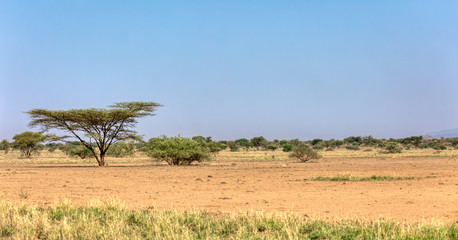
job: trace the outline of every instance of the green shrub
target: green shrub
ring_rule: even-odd
[[[267,149],[274,151],[279,148],[277,145],[271,144],[269,145],[267,145]]]
[[[58,149],[64,145],[61,143],[48,143],[46,144],[45,145],[46,149],[47,147],[48,152],[53,152],[57,149]]]
[[[4,150],[5,154],[9,154],[8,153],[10,149],[10,142],[9,144],[8,140],[5,139],[1,141],[0,144],[0,149],[3,150]]]
[[[222,145],[224,143],[216,142],[209,142],[205,144],[208,148],[210,153],[215,154],[219,152],[224,149],[223,148]]]
[[[443,150],[447,149],[447,147],[438,143],[436,144],[434,144],[430,147],[436,150]]]
[[[124,142],[117,142],[111,145],[106,154],[107,156],[116,157],[120,157],[131,156],[134,154],[135,150],[135,143],[132,141],[127,142],[123,141]]]
[[[387,154],[388,153],[401,153],[402,151],[402,149],[397,142],[388,142],[385,148]]]
[[[188,165],[195,161],[200,162],[210,159],[209,149],[205,143],[198,142],[191,139],[178,136],[179,137],[171,137],[164,136],[157,138],[152,138],[147,142],[142,150],[150,157],[154,158],[160,161],[166,161],[170,165]]]
[[[286,143],[282,145],[282,151],[285,152],[291,152],[293,148],[293,145],[289,143]]]
[[[341,140],[332,140],[330,143],[330,147],[334,148],[338,148],[344,144],[345,143]]]
[[[314,139],[309,143],[313,146],[314,146],[324,141],[321,139]]]
[[[250,140],[252,146],[256,147],[257,151],[261,147],[265,148],[268,144],[268,142],[264,137],[260,136],[259,137],[255,137]]]
[[[249,140],[245,138],[243,138],[235,140],[235,143],[246,150],[247,152],[252,145],[253,147],[253,145]]]
[[[237,152],[239,149],[239,145],[234,141],[229,141],[228,143],[228,147],[229,147],[231,152]]]
[[[362,144],[363,142],[363,140],[361,136],[352,136],[348,137],[344,139],[343,140],[343,141],[345,144],[358,145],[358,146]]]
[[[219,141],[218,143],[220,144],[221,150],[223,150],[227,149],[228,145],[228,142],[226,141]]]
[[[294,146],[300,146],[298,145],[302,144],[300,140],[296,138],[297,139],[293,139],[289,140],[289,143],[293,145]]]
[[[305,162],[310,160],[317,159],[321,158],[321,156],[315,151],[308,146],[306,145],[300,145],[298,146],[293,148],[292,152],[290,155],[290,157],[299,159],[300,161]]]
[[[92,156],[93,155],[91,151],[80,142],[78,141],[72,141],[74,142],[69,142],[65,144],[64,152],[68,155],[72,157],[76,156],[82,158],[80,159],[84,159]]]
[[[313,149],[317,150],[321,150],[324,149],[325,145],[323,142],[320,142],[320,143],[313,145]]]
[[[281,140],[279,141],[279,145],[282,146],[285,144],[289,143],[288,140],[282,139],[284,140]]]
[[[354,150],[355,151],[360,150],[359,146],[353,145],[348,145],[344,147],[349,150]]]
[[[438,142],[431,142],[427,143],[423,143],[419,145],[419,148],[423,149],[427,148],[431,148],[437,150],[443,150],[447,149],[447,147],[443,145],[442,145]]]

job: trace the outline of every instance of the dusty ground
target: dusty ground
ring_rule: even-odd
[[[381,217],[402,221],[415,222],[425,220],[438,219],[444,222],[458,222],[458,158],[454,156],[415,156],[377,157],[376,155],[356,157],[340,157],[334,154],[312,163],[301,163],[286,158],[282,153],[246,154],[231,155],[231,153],[224,153],[215,161],[196,166],[176,167],[142,161],[113,163],[106,167],[94,167],[93,163],[80,163],[49,161],[26,162],[4,157],[0,159],[0,201],[23,202],[42,204],[50,204],[62,199],[70,199],[73,203],[83,204],[95,199],[118,199],[125,202],[129,207],[150,207],[187,209],[191,208],[234,211],[261,210],[276,212],[290,211],[311,217],[330,218],[348,218],[377,219]],[[347,182],[324,182],[305,180],[317,176],[330,177],[348,174],[356,176],[368,176],[372,175],[416,177],[410,180]],[[277,157],[271,160],[271,154]]]

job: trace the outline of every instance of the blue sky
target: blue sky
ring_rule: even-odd
[[[156,116],[142,119],[136,129],[148,139],[162,134],[187,136],[202,135],[222,139],[263,136],[269,139],[285,139],[342,138],[353,135],[370,135],[387,138],[420,135],[429,132],[458,127],[458,1],[90,1],[7,1],[0,1],[0,138],[12,138],[15,134],[28,130],[28,117],[24,112],[34,108],[60,109],[105,107],[115,102],[130,101],[153,101],[163,104]]]

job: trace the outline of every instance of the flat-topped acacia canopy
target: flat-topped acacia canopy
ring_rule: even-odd
[[[45,132],[52,128],[69,132],[75,137],[87,148],[92,152],[97,161],[99,166],[105,166],[105,155],[109,147],[115,142],[130,139],[138,139],[137,133],[131,129],[135,127],[138,118],[149,116],[154,116],[153,112],[163,105],[153,102],[123,102],[113,104],[107,109],[90,108],[90,109],[54,110],[38,109],[32,109],[26,113],[30,115],[31,121],[29,125],[32,127],[41,126]],[[98,153],[91,143],[93,141],[97,145]],[[64,136],[59,138],[61,140],[69,136]]]

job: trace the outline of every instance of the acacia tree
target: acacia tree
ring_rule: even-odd
[[[68,132],[73,136],[66,136],[56,137],[56,140],[65,141],[66,138],[73,137],[79,140],[85,147],[91,151],[99,166],[105,166],[105,156],[110,146],[116,142],[131,139],[138,140],[139,138],[136,132],[132,130],[135,126],[138,118],[149,116],[154,116],[153,112],[162,105],[152,102],[121,102],[109,106],[109,109],[99,109],[95,108],[85,109],[57,110],[36,109],[26,112],[30,115],[31,121],[29,125],[32,127],[41,126],[45,132],[51,129],[56,129]],[[91,143],[95,143],[96,147]]]
[[[21,151],[21,155],[27,158],[31,158],[32,154],[34,153],[38,153],[38,151],[42,148],[42,144],[41,143],[45,141],[47,137],[48,136],[46,136],[39,132],[31,132],[27,131],[19,134],[17,134],[13,137],[14,141],[12,144],[13,148],[18,149]]]
[[[255,137],[250,140],[250,142],[251,142],[253,146],[255,146],[258,151],[261,146],[263,147],[267,146],[267,140],[262,136],[258,136],[260,137]]]

